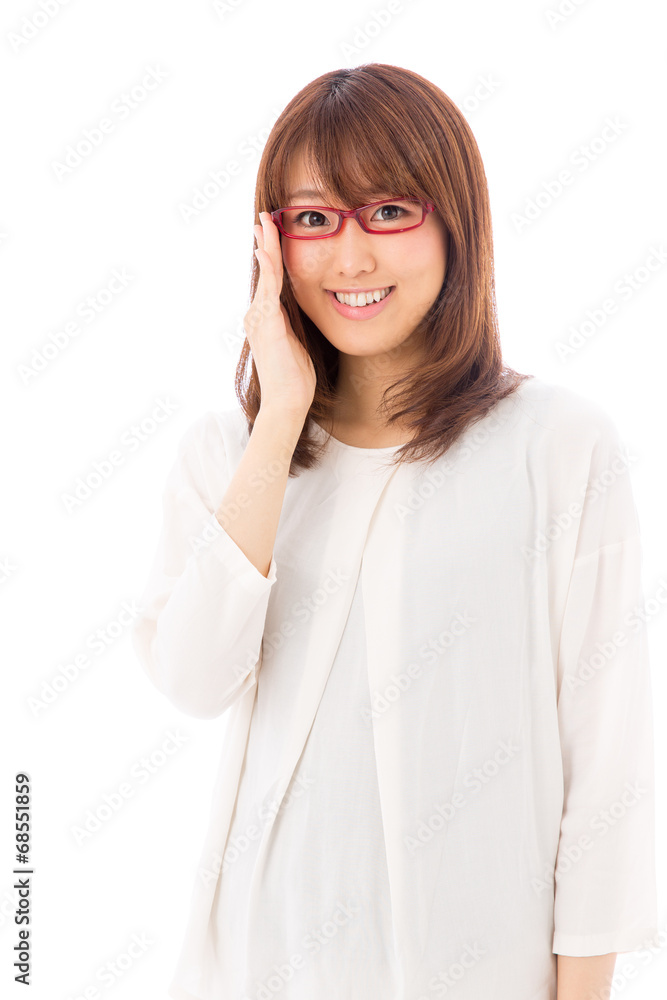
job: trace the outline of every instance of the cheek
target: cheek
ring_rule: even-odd
[[[435,239],[416,248],[410,255],[410,278],[424,287],[436,285],[440,286],[443,282],[446,265],[446,253],[441,239]]]
[[[309,242],[294,240],[286,240],[282,248],[283,262],[296,293],[302,292],[307,293],[310,289],[319,285],[320,279],[325,272],[332,253],[325,240]]]

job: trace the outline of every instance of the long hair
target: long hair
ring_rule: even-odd
[[[422,357],[384,391],[382,407],[389,423],[398,419],[413,428],[413,438],[394,453],[394,460],[434,460],[448,450],[461,433],[532,375],[521,374],[503,365],[495,299],[492,229],[487,181],[477,143],[464,116],[444,92],[416,72],[389,64],[370,63],[325,73],[305,86],[287,105],[271,130],[259,164],[255,195],[255,223],[262,211],[271,212],[288,203],[287,179],[294,159],[302,155],[323,190],[337,199],[331,204],[360,205],[369,203],[380,190],[431,201],[446,226],[448,250],[445,276],[438,296],[424,317],[418,318],[410,340],[423,346]],[[295,335],[311,357],[317,378],[314,398],[290,464],[290,476],[317,463],[322,445],[311,434],[310,419],[331,428],[338,371],[338,351],[297,304],[286,268],[280,297]],[[235,390],[251,431],[261,403],[260,382],[246,337],[236,370]],[[250,300],[254,298],[260,274],[259,263],[253,253]]]

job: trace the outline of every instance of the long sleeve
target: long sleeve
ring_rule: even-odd
[[[157,549],[140,604],[142,612],[132,629],[132,642],[142,666],[155,685],[181,712],[204,719],[219,716],[255,683],[261,660],[261,646],[270,590],[276,580],[277,566],[272,557],[268,577],[263,576],[218,522],[215,514],[231,476],[223,441],[214,413],[208,412],[193,423],[183,435],[163,493],[163,521]],[[219,495],[211,497],[211,484],[216,484]]]
[[[629,457],[622,452],[616,428],[607,420],[594,449],[589,472],[561,632],[557,669],[558,719],[564,778],[564,803],[556,868],[553,953],[574,956],[588,956],[633,951],[657,931],[654,825],[654,762],[651,682],[641,577],[642,558],[639,526],[628,471]]]

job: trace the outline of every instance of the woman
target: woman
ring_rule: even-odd
[[[236,387],[242,410],[205,413],[185,433],[164,493],[164,525],[134,638],[139,659],[157,687],[184,713],[210,719],[231,710],[185,940],[170,993],[179,1000],[266,997],[400,1000],[451,996],[464,1000],[579,1000],[610,980],[616,953],[638,948],[656,929],[650,682],[645,633],[632,608],[641,602],[639,526],[617,428],[595,403],[569,390],[503,367],[495,314],[491,225],[486,179],[477,146],[463,115],[440,89],[410,70],[374,63],[324,74],[299,92],[276,122],[264,150],[256,188],[256,259]]]

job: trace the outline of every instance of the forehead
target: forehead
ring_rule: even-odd
[[[288,194],[295,193],[299,190],[306,190],[312,193],[327,193],[326,188],[311,165],[305,161],[303,155],[299,154],[293,158],[284,175],[284,187]]]
[[[294,159],[291,165],[287,170],[284,179],[284,186],[287,200],[295,204],[312,202],[314,198],[318,204],[325,204],[338,207],[356,207],[341,204],[341,198],[334,193],[319,175],[317,170],[300,155]],[[358,204],[368,203],[388,197],[393,197],[391,190],[369,190],[366,196],[366,200]]]

